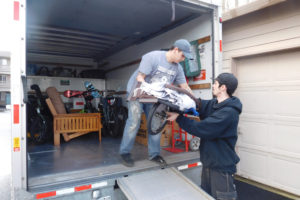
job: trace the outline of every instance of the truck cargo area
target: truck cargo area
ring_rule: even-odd
[[[95,88],[102,90],[108,90],[126,91],[126,85],[129,78],[138,66],[138,61],[142,55],[150,51],[170,48],[175,40],[183,38],[193,41],[208,36],[210,37],[209,46],[204,50],[208,56],[207,76],[211,77],[213,73],[214,29],[214,5],[207,4],[196,1],[142,0],[87,1],[83,0],[76,1],[46,0],[48,1],[27,0],[26,48],[27,78],[27,92],[32,92],[30,88],[31,84],[37,84],[44,93],[49,86],[56,87],[59,92],[69,89],[78,90],[84,90],[83,81],[97,78],[101,81],[93,81]],[[54,146],[52,141],[41,144],[27,143],[27,170],[28,190],[33,191],[61,187],[74,184],[120,177],[142,171],[159,168],[158,165],[148,160],[148,151],[147,146],[135,143],[132,153],[136,165],[130,169],[121,164],[119,157],[119,149],[121,138],[103,137],[99,144],[98,134],[90,133],[65,142],[62,137],[60,146]],[[161,154],[169,165],[175,167],[189,163],[199,162],[199,152],[185,152],[176,154],[161,149]],[[42,68],[51,71],[56,68],[68,69],[72,71],[71,75],[36,73]],[[95,70],[90,75],[80,76],[80,72]],[[210,89],[200,95],[211,95]],[[70,99],[63,98],[64,103],[71,103]],[[125,95],[121,95],[124,105],[126,106]],[[94,77],[96,71],[99,77]],[[196,95],[201,94],[197,90]]]
[[[101,144],[98,143],[97,134],[92,133],[75,139],[67,143],[62,143],[60,147],[56,147],[51,144],[47,144],[36,146],[28,146],[28,177],[29,175],[28,183],[29,188],[33,191],[37,189],[65,186],[69,184],[73,184],[77,182],[94,181],[110,178],[115,178],[150,169],[158,169],[159,166],[148,159],[147,147],[136,143],[131,153],[135,162],[135,167],[129,168],[121,164],[118,153],[119,149],[120,139],[110,138],[105,138]],[[187,163],[199,162],[199,152],[187,152],[178,154],[174,154],[162,149],[161,154],[170,166],[178,166]]]

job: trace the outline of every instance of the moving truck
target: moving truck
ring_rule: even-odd
[[[150,51],[170,48],[175,40],[184,38],[191,42],[195,56],[199,59],[198,68],[200,74],[187,79],[195,95],[202,98],[212,98],[211,88],[213,77],[220,72],[222,44],[221,31],[221,9],[219,1],[207,0],[130,0],[126,1],[118,0],[105,1],[93,0],[62,0],[17,0],[13,1],[1,1],[1,38],[0,55],[1,63],[10,69],[10,89],[11,132],[8,136],[11,146],[11,199],[140,199],[142,193],[144,199],[150,198],[161,199],[163,195],[185,195],[179,188],[189,187],[191,197],[195,191],[205,199],[212,199],[199,188],[190,187],[194,184],[200,186],[201,163],[199,161],[199,152],[192,151],[177,153],[161,150],[161,154],[169,165],[168,169],[162,169],[147,159],[147,146],[135,144],[132,154],[136,164],[131,168],[123,166],[119,160],[118,153],[121,138],[103,137],[100,144],[97,134],[88,134],[54,146],[53,143],[35,144],[28,141],[26,128],[27,114],[26,106],[28,93],[32,92],[30,88],[31,84],[38,84],[43,93],[50,86],[56,87],[59,93],[69,89],[84,90],[83,82],[89,80],[98,90],[107,90],[126,91],[126,85],[130,76],[137,68],[142,55]],[[137,190],[142,185],[141,189],[154,188],[149,191]],[[126,95],[123,95],[123,103],[126,107]],[[70,99],[63,98],[64,103],[70,103]],[[159,189],[163,189],[164,193],[159,193]],[[58,73],[59,70],[67,73]],[[184,199],[189,199],[186,195]]]

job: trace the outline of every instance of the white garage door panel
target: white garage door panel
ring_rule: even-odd
[[[269,125],[265,123],[257,122],[249,122],[242,120],[239,124],[239,130],[238,145],[250,145],[259,146],[263,148],[265,148],[268,143],[269,133],[268,128],[269,130]]]
[[[236,60],[236,74],[239,80],[239,87],[236,94],[241,100],[243,104],[243,111],[240,118],[239,131],[239,137],[237,145],[237,150],[241,159],[238,169],[238,174],[269,185],[275,187],[300,195],[300,50],[292,50],[288,51],[242,58]]]
[[[243,68],[239,67],[239,74],[247,74],[247,76],[239,76],[239,83],[242,87],[242,84],[253,83],[265,82],[272,78],[265,72],[270,71],[270,66],[265,66],[262,62],[261,64],[261,59],[258,58],[257,60],[253,60],[252,62],[247,62],[247,60],[237,60],[236,62],[237,66],[239,66],[243,65]]]
[[[289,91],[281,91],[275,92],[273,102],[274,100],[274,112],[279,115],[284,115],[291,116],[300,117],[300,87],[299,90]]]
[[[236,61],[237,66],[243,66],[243,69],[238,69],[240,74],[248,74],[244,77],[239,77],[240,83],[248,83],[269,82],[270,80],[277,81],[298,81],[299,84],[300,78],[299,63],[299,59],[296,59],[297,57],[300,58],[300,50],[295,52],[290,52],[271,54],[267,54],[263,56],[254,56],[250,58],[246,58],[240,59]]]
[[[294,193],[297,193],[297,189],[294,188],[299,188],[300,184],[300,163],[296,163],[292,161],[284,160],[284,158],[280,159],[281,158],[274,158],[272,164],[273,167],[269,168],[272,172],[272,182],[280,188],[284,188],[287,190],[294,191]],[[277,172],[279,171],[275,169],[277,168],[281,169],[279,173]],[[292,173],[289,172],[294,172]]]
[[[273,75],[273,80],[282,81],[298,81],[299,84],[300,76],[299,63],[300,53],[299,51],[295,51],[293,52],[288,52],[280,54],[280,53],[273,55],[272,54],[266,57],[270,59],[270,62],[266,63],[265,64],[272,68],[271,73],[272,77]]]
[[[254,152],[245,148],[241,149],[239,149],[239,154],[241,158],[243,158],[240,162],[240,173],[242,176],[249,177],[252,179],[262,182],[266,182],[265,181],[268,175],[268,167],[267,163],[268,159],[265,158],[267,158],[267,154],[260,152]]]
[[[269,108],[269,97],[268,92],[269,91],[265,90],[247,91],[240,88],[237,92],[239,97],[243,104],[248,106],[243,106],[243,113],[241,114],[267,114],[270,109]],[[261,109],[261,108],[265,108],[266,109]]]
[[[297,126],[283,125],[279,124],[275,124],[273,132],[274,135],[273,140],[273,148],[276,149],[286,151],[286,154],[289,155],[288,153],[294,153],[299,156],[300,154],[300,143],[299,145],[300,139],[300,124]],[[299,179],[300,181],[300,177],[299,175]],[[300,172],[300,167],[299,170]]]

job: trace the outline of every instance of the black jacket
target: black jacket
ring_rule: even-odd
[[[202,100],[202,105],[199,111],[201,121],[199,122],[180,116],[176,120],[180,127],[189,133],[193,135],[197,136],[201,138],[200,147],[200,159],[204,167],[208,167],[222,172],[235,173],[236,171],[236,165],[240,160],[235,151],[235,147],[237,140],[237,128],[239,119],[239,115],[242,110],[242,105],[240,101],[237,97],[231,97],[220,103],[217,102],[217,99],[207,100]]]

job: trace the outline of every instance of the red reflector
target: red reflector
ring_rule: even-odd
[[[196,163],[192,163],[194,164],[188,164],[188,168],[195,167],[199,165]]]
[[[222,52],[222,40],[220,40],[220,52]]]
[[[75,191],[80,191],[90,189],[93,187],[90,185],[84,185],[82,186],[75,187]]]
[[[76,105],[84,105],[84,102],[76,102]]]
[[[18,104],[14,104],[13,109],[14,116],[13,117],[13,123],[15,124],[19,124],[19,105]]]
[[[219,21],[221,24],[222,22],[222,18],[220,16]]]
[[[52,192],[43,193],[39,194],[36,195],[36,199],[40,199],[49,197],[56,196],[56,191],[52,191]]]
[[[18,1],[14,1],[14,20],[18,21],[19,19],[19,2]]]

